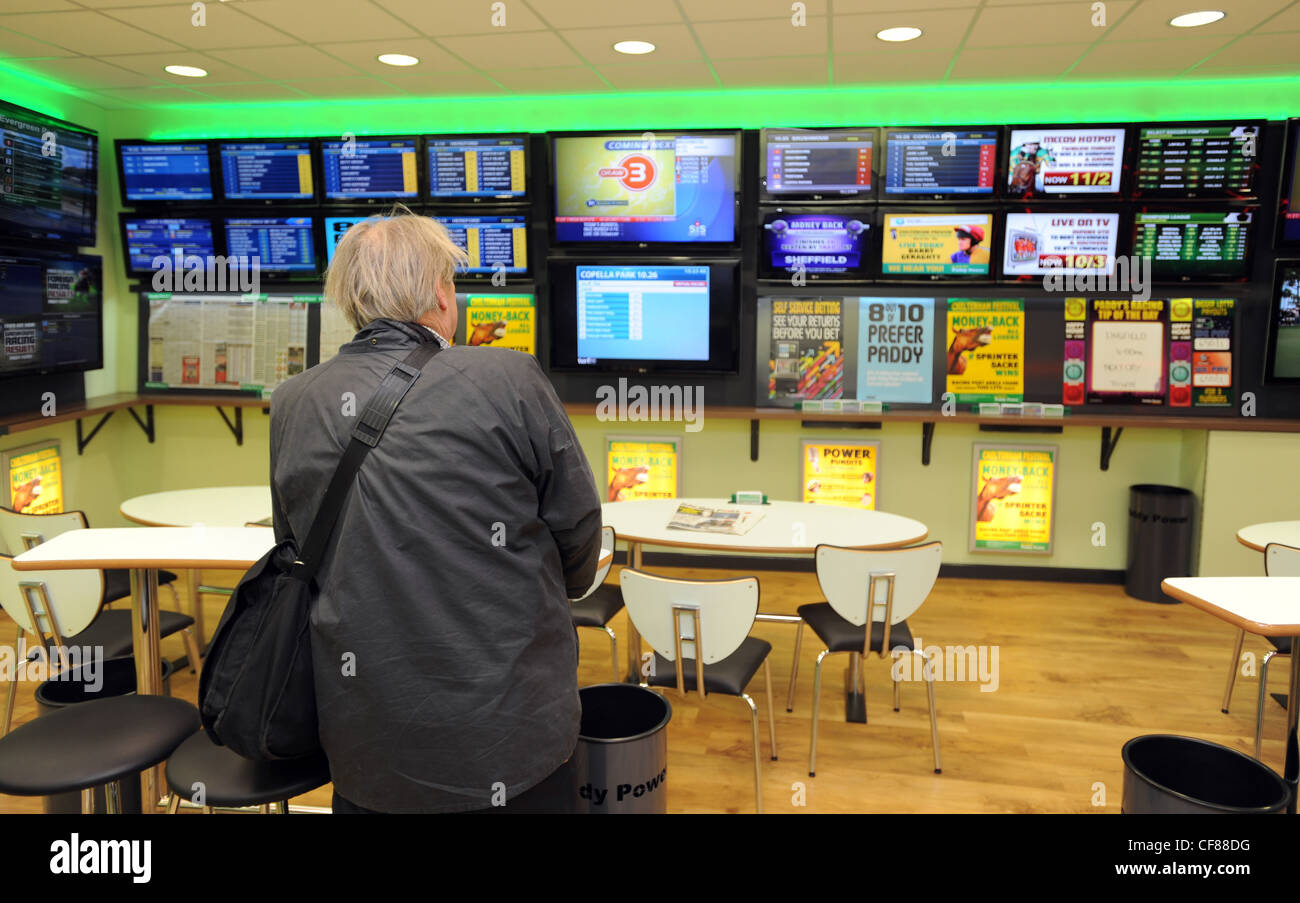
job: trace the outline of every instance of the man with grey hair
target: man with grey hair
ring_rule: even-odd
[[[567,599],[581,595],[595,578],[602,518],[594,478],[565,410],[534,357],[505,349],[447,345],[459,321],[452,275],[465,258],[441,225],[426,216],[400,215],[357,223],[342,238],[327,278],[325,292],[360,331],[334,358],[284,382],[272,396],[270,432],[273,517],[276,538],[303,540],[362,409],[386,373],[422,341],[442,345],[400,404],[378,446],[366,457],[341,513],[319,574],[311,637],[321,740],[330,763],[337,812],[522,811],[564,800],[565,763],[576,746],[580,712],[576,675],[577,643]]]

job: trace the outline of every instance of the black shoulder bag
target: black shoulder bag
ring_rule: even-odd
[[[200,678],[199,697],[203,727],[214,741],[247,758],[264,761],[294,758],[321,753],[310,641],[310,611],[319,592],[313,581],[345,500],[367,453],[379,442],[400,401],[420,375],[421,368],[441,347],[436,341],[422,344],[387,374],[366,407],[328,487],[300,552],[292,538],[280,542],[242,576],[215,632]]]

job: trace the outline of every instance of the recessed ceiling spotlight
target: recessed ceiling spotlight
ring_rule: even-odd
[[[1206,25],[1225,18],[1225,13],[1218,10],[1203,10],[1177,16],[1170,20],[1170,26],[1185,28],[1196,27]]]
[[[421,61],[416,57],[398,53],[388,53],[377,56],[378,61],[387,65],[402,67],[407,67],[416,65]]]
[[[657,47],[653,43],[642,41],[633,40],[631,41],[621,41],[614,44],[613,48],[618,52],[626,54],[637,55],[646,54],[654,51]]]
[[[903,42],[915,39],[922,35],[922,29],[914,27],[895,27],[885,29],[877,33],[876,36],[880,40],[888,42]]]
[[[182,65],[168,65],[164,67],[165,71],[171,74],[184,77],[197,78],[206,77],[208,74],[207,70],[197,67]]]

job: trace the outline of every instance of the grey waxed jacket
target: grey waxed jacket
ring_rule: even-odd
[[[576,744],[580,714],[576,674],[576,640],[567,599],[583,594],[595,576],[602,515],[594,478],[563,406],[534,358],[506,349],[456,346],[438,352],[403,399],[382,439],[363,461],[318,575],[319,597],[312,614],[312,646],[321,737],[338,794],[361,807],[390,812],[448,812],[491,806],[494,785],[504,784],[507,800],[534,785],[568,759]],[[334,358],[284,382],[272,395],[270,432],[273,517],[276,538],[304,539],[363,406],[391,366],[432,336],[415,324],[376,319]]]

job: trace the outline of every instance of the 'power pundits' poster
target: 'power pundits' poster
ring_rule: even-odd
[[[618,438],[606,437],[607,457],[607,501],[611,502],[644,499],[669,499],[678,497],[681,460],[680,440],[671,438]]]
[[[946,391],[953,394],[957,403],[1007,402],[1014,403],[1023,401],[1025,346],[1025,312],[1023,299],[990,300],[950,299],[948,303],[947,328]]]
[[[828,504],[875,511],[878,488],[879,442],[840,442],[813,440],[804,440],[802,444],[801,487],[801,500],[806,503]]]
[[[1055,470],[1059,450],[1054,446],[1013,447],[976,444],[974,448],[974,480],[972,508],[971,551],[989,551],[1051,553],[1053,532]]]
[[[843,396],[844,382],[842,299],[789,299],[773,298],[769,366],[768,399],[838,399]]]
[[[933,368],[932,363],[934,298],[909,298],[865,297],[860,299],[857,342],[857,399],[866,401],[929,404],[933,401]]]

